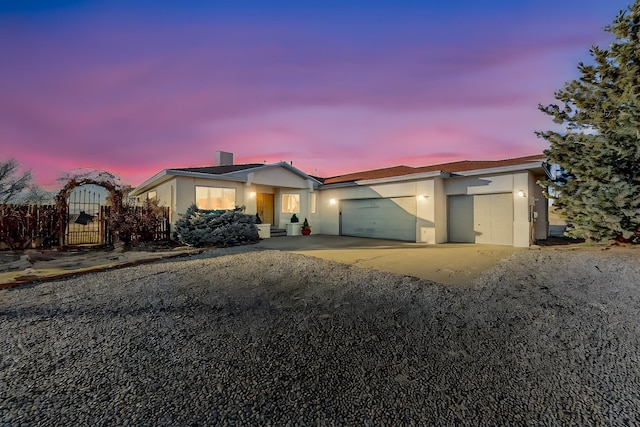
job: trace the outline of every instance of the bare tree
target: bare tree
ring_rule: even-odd
[[[19,163],[14,159],[10,159],[5,161],[0,160],[0,204],[6,204],[11,202],[17,200],[19,196],[24,190],[29,189],[32,179],[32,175],[30,171],[26,171],[19,175]]]
[[[35,205],[51,205],[55,204],[55,196],[58,191],[48,191],[41,187],[36,185],[31,185],[27,191],[23,195],[20,199],[22,203],[26,204]]]

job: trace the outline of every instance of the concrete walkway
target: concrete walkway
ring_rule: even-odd
[[[483,271],[492,267],[499,261],[517,251],[526,250],[507,246],[450,243],[434,245],[387,240],[325,235],[312,235],[271,238],[262,240],[257,246],[262,248],[293,252],[366,268],[414,276],[424,279],[450,285],[468,285]]]

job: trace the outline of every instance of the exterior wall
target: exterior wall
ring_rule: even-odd
[[[171,179],[144,193],[137,197],[136,203],[141,204],[149,197],[149,193],[156,190],[156,197],[159,202],[160,206],[168,206],[170,209],[170,222],[174,223],[176,219],[176,179]]]
[[[434,195],[433,199],[435,204],[434,208],[435,228],[435,243],[443,243],[448,241],[448,230],[447,207],[447,200],[445,190],[444,180],[441,178],[434,178]]]
[[[159,186],[154,189],[157,193],[156,197],[161,206],[169,206],[169,222],[174,223],[177,219],[176,212],[176,180],[172,179],[159,185]],[[144,197],[148,194],[150,194],[147,192]]]
[[[256,197],[257,193],[275,194],[276,190],[272,187],[261,185],[245,185],[243,203],[239,206],[245,206],[245,213],[255,215],[257,212],[257,206]],[[274,198],[274,206],[275,204],[275,196]],[[275,213],[275,207],[274,210]]]
[[[310,225],[312,229],[312,233],[320,234],[320,217],[319,210],[321,202],[321,196],[319,191],[308,192],[309,213],[308,220]],[[311,195],[315,193],[316,199],[316,209],[315,213],[311,213]]]
[[[256,214],[256,193],[274,194],[274,225],[285,229],[293,214],[282,212],[282,194],[298,194],[300,198],[300,212],[296,214],[301,222],[307,218],[315,234],[340,235],[340,200],[403,197],[416,197],[416,218],[415,241],[430,244],[448,242],[448,227],[447,197],[453,195],[474,195],[500,193],[509,193],[513,195],[513,245],[517,247],[528,247],[533,239],[546,239],[548,232],[547,201],[536,181],[542,178],[528,171],[498,174],[448,178],[444,179],[439,177],[395,183],[384,183],[325,189],[314,191],[311,181],[281,168],[274,168],[247,174],[247,183],[242,182],[190,177],[175,177],[149,190],[156,191],[160,204],[171,208],[171,222],[175,223],[195,200],[195,186],[230,188],[236,189],[236,205],[246,207],[246,214]],[[316,213],[311,213],[311,194],[316,194]],[[147,197],[147,192],[139,196],[140,201]],[[524,193],[524,198],[518,195],[519,190]]]
[[[193,204],[195,200],[195,189],[194,187],[193,178],[183,177],[177,177],[176,180],[176,217],[174,217],[173,222],[174,223],[185,213],[189,206]]]
[[[534,240],[544,240],[548,238],[549,225],[548,210],[548,201],[544,195],[543,189],[537,182],[546,178],[543,176],[535,176],[532,172],[529,175],[529,185],[530,193],[533,198],[533,202],[534,216],[533,220],[534,224]]]
[[[445,195],[469,195],[513,192],[514,188],[514,174],[501,174],[503,175],[461,177],[453,178],[449,178],[444,181]],[[522,175],[527,176],[527,172],[523,172]],[[526,182],[524,188],[526,190]]]
[[[235,205],[240,206],[245,206],[247,215],[257,213],[256,196],[258,192],[274,195],[274,225],[284,228],[286,224],[290,222],[291,214],[282,212],[281,195],[287,193],[300,195],[300,211],[297,215],[302,223],[306,216],[310,221],[317,221],[318,213],[311,215],[310,210],[310,194],[313,189],[313,183],[309,180],[283,169],[275,168],[248,174],[248,182],[244,182],[177,176],[151,189],[139,196],[139,200],[146,198],[149,191],[156,191],[160,204],[171,207],[171,223],[175,223],[195,201],[195,186],[231,188],[236,190]]]
[[[416,242],[433,243],[442,243],[448,241],[448,226],[447,197],[451,195],[474,195],[500,193],[511,193],[513,198],[513,247],[529,247],[534,236],[539,239],[546,238],[548,225],[546,203],[542,190],[536,182],[539,177],[528,171],[490,175],[453,178],[435,178],[399,183],[363,185],[356,187],[350,187],[321,190],[318,197],[318,212],[319,232],[325,234],[339,235],[340,207],[340,200],[413,196],[425,196],[417,200]],[[533,222],[533,212],[537,212],[537,220]],[[519,190],[524,192],[524,198],[518,195]],[[332,198],[337,203],[331,204]]]
[[[529,186],[529,172],[518,173],[513,175],[514,185],[513,191],[514,203],[513,246],[518,247],[529,247],[531,242],[531,204],[533,200]],[[517,193],[520,191],[525,191],[524,197],[520,197]]]
[[[245,205],[247,208],[247,213],[256,213],[255,193],[260,192],[274,195],[274,226],[284,229],[289,222],[293,214],[282,212],[282,194],[298,194],[300,197],[300,212],[296,214],[302,224],[305,217],[312,223],[315,219],[310,212],[310,193],[312,192],[313,186],[310,181],[282,168],[273,168],[265,170],[249,173],[247,177],[248,182],[247,191],[245,198]],[[254,193],[253,201],[250,195]],[[317,232],[317,227],[313,230]]]
[[[186,211],[195,201],[195,186],[231,188],[236,189],[235,199],[235,203],[238,207],[244,205],[245,197],[245,187],[244,183],[229,181],[215,180],[203,178],[181,177],[176,177],[176,211],[177,215],[172,220],[173,224],[182,215],[186,212]],[[255,201],[254,203],[254,214],[255,212]]]
[[[282,194],[298,194],[300,197],[300,212],[296,213],[301,223],[307,218],[311,222],[317,222],[318,214],[311,214],[311,191],[307,189],[293,188],[281,188],[262,185],[252,184],[244,187],[244,197],[242,205],[246,206],[246,213],[253,214],[257,213],[256,193],[274,194],[274,225],[279,228],[285,228],[290,221],[292,213],[282,212]],[[317,227],[313,230],[318,233]]]
[[[317,220],[319,224],[319,232],[323,234],[340,235],[340,200],[359,199],[424,196],[416,198],[416,242],[433,243],[438,243],[442,236],[441,225],[436,221],[442,213],[437,209],[438,203],[436,199],[437,192],[441,190],[442,184],[435,179],[427,179],[423,180],[398,183],[363,185],[359,186],[329,189],[324,189],[318,192]],[[336,203],[331,204],[332,200]]]
[[[307,180],[287,170],[280,168],[272,168],[256,172],[249,173],[248,181],[253,184],[257,184],[281,187],[300,188],[308,188]]]
[[[415,183],[416,206],[417,204],[416,215],[416,241],[431,244],[436,243],[436,226],[435,207],[438,203],[435,197],[435,184],[433,179],[429,180],[419,181]]]
[[[530,243],[531,230],[530,213],[530,203],[533,203],[534,197],[529,196],[533,194],[534,188],[530,186],[530,173],[526,171],[521,172],[494,175],[453,178],[447,179],[444,184],[445,195],[471,195],[501,193],[513,193],[513,246],[518,247],[529,247]],[[520,190],[525,193],[524,197],[517,196]],[[443,201],[446,207],[446,200]]]
[[[340,189],[325,189],[318,192],[317,201],[317,211],[316,228],[312,229],[318,234],[339,235],[339,211]]]
[[[300,197],[300,212],[295,213],[298,218],[301,226],[306,217],[310,222],[313,218],[310,212],[310,198],[310,189],[279,188],[275,193],[274,202],[274,214],[276,226],[285,229],[287,224],[291,223],[291,218],[294,213],[282,212],[282,194],[298,194]]]

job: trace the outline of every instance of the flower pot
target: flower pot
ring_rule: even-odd
[[[311,229],[309,228],[307,229],[302,229],[301,232],[303,235],[310,235],[311,233]]]

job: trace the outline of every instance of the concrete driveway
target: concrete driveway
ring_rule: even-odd
[[[506,246],[450,243],[434,245],[387,240],[325,235],[279,237],[262,240],[257,246],[267,249],[288,251],[353,265],[363,268],[369,268],[413,276],[449,285],[468,285],[483,271],[492,267],[499,261],[518,251],[525,249]]]

